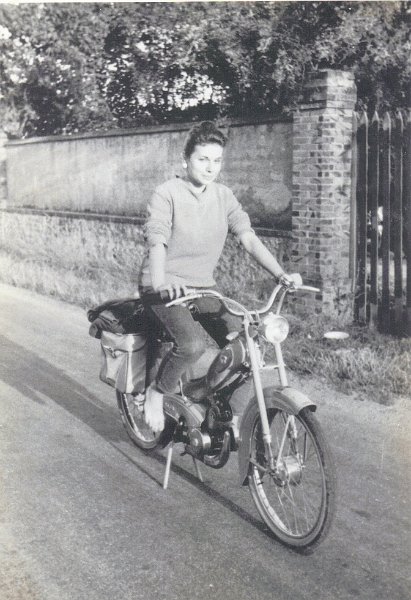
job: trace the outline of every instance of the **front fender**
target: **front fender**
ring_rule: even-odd
[[[251,442],[252,430],[259,411],[256,395],[249,396],[249,402],[242,416],[239,432],[239,445],[238,452],[240,485],[248,485],[249,462],[251,453]],[[295,415],[305,408],[315,411],[317,406],[303,393],[291,387],[280,388],[270,387],[264,387],[264,396],[267,409],[274,409],[285,410]]]
[[[260,373],[267,408],[293,409],[294,414],[298,414],[302,408],[310,406],[312,411],[316,409],[316,405],[303,393],[291,387],[281,387],[273,385],[272,380],[272,373],[262,370]],[[238,416],[241,422],[248,406],[251,401],[256,398],[253,379],[251,378],[236,389],[233,393],[230,399],[230,405],[234,415]],[[275,394],[275,405],[274,402],[274,392]]]

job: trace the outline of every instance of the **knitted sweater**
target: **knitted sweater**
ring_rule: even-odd
[[[151,284],[148,260],[149,248],[160,242],[167,247],[165,270],[165,283],[176,282],[195,287],[207,287],[215,285],[213,273],[222,252],[228,231],[234,233],[237,237],[246,231],[252,231],[249,218],[230,189],[225,185],[214,182],[207,185],[203,192],[195,194],[187,182],[183,179],[176,177],[157,187],[148,205],[148,216],[144,229],[146,244],[146,250],[140,273],[140,285],[148,288]]]

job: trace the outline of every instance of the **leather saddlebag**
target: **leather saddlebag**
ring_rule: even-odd
[[[145,387],[146,371],[147,339],[145,335],[139,334],[122,334],[103,331],[101,337],[102,360],[100,374],[100,379],[111,386],[124,393],[135,393],[143,392]]]

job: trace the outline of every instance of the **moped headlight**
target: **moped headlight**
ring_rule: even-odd
[[[264,330],[263,330],[265,338],[272,343],[280,343],[284,341],[287,337],[289,332],[289,323],[284,317],[270,313],[264,318],[263,322]]]

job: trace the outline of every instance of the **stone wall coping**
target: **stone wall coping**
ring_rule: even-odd
[[[307,74],[306,81],[305,85],[309,85],[314,80],[321,80],[336,79],[340,80],[343,79],[351,81],[355,81],[355,77],[353,72],[348,70],[340,69],[327,68],[323,68],[315,71],[309,71]]]
[[[120,223],[141,225],[145,222],[145,218],[141,216],[133,216],[110,214],[76,211],[70,211],[46,209],[38,209],[26,207],[0,207],[0,212],[6,213],[25,214],[39,216],[48,216],[64,218],[91,220],[113,223]],[[265,237],[292,238],[292,230],[285,230],[254,227],[255,230],[258,235]]]
[[[78,140],[98,138],[142,135],[169,132],[174,132],[187,131],[196,123],[192,122],[179,123],[139,127],[137,128],[90,132],[67,135],[56,135],[14,140],[8,140],[5,147],[13,147],[22,145],[43,143],[58,142],[69,142],[73,140]],[[219,125],[221,129],[254,125],[255,126],[267,124],[282,123],[293,123],[292,115],[286,116],[257,119],[232,120]]]
[[[351,100],[328,100],[325,98],[322,100],[313,100],[312,102],[308,102],[299,104],[298,109],[300,112],[304,112],[321,109],[321,110],[328,109],[343,109],[353,111],[356,102],[354,98]]]

